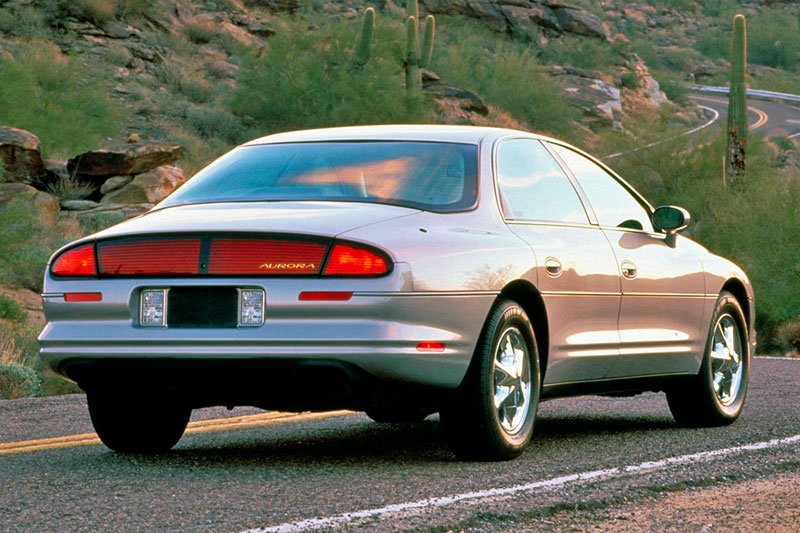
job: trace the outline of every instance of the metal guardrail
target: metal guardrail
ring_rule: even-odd
[[[749,96],[770,99],[782,100],[796,103],[800,103],[800,95],[755,89],[751,89],[747,88],[747,95]],[[708,86],[693,84],[684,84],[684,87],[693,91],[720,94],[728,94],[730,88],[723,86]]]

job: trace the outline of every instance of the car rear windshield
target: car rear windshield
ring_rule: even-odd
[[[163,202],[161,206],[200,203],[238,201],[320,200],[325,201],[353,201],[388,204],[441,212],[466,210],[475,204],[477,193],[477,145],[431,142],[323,142],[252,145],[238,148],[223,156],[201,171]]]

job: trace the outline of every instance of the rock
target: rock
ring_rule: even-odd
[[[99,206],[99,203],[89,200],[66,200],[61,202],[61,206],[64,210],[71,211],[83,211],[95,208]]]
[[[255,22],[246,26],[246,30],[250,33],[257,36],[265,39],[272,36],[276,34],[276,30],[270,28],[263,24],[259,22]]]
[[[129,144],[133,144],[141,142],[143,139],[142,135],[138,133],[132,133],[127,137],[126,142]]]
[[[0,211],[8,204],[15,200],[30,203],[39,214],[40,220],[44,223],[48,223],[54,221],[58,215],[60,209],[58,199],[48,193],[38,190],[30,185],[19,183],[4,183],[0,185]]]
[[[174,190],[185,181],[183,171],[178,167],[165,165],[146,173],[135,176],[128,184],[104,196],[101,201],[104,204],[138,204],[147,203],[154,204],[159,202],[165,198]]]
[[[104,182],[100,189],[100,193],[104,195],[119,189],[131,182],[133,180],[133,176],[118,176],[110,178]]]
[[[584,77],[565,70],[562,74],[558,76],[565,88],[564,93],[573,105],[579,108],[583,113],[585,121],[592,125],[597,125],[616,128],[622,128],[622,109],[621,92],[617,87],[599,78]]]
[[[106,178],[114,176],[139,174],[176,161],[181,157],[185,150],[181,144],[169,144],[145,141],[112,148],[97,150],[78,155],[68,161],[67,166],[70,173],[88,177]]]
[[[4,126],[0,126],[0,158],[4,171],[4,181],[9,182],[40,182],[46,173],[41,154],[41,143],[38,137],[32,133],[25,130]]]
[[[551,3],[550,6],[558,20],[561,24],[563,31],[589,37],[593,37],[605,40],[608,39],[609,31],[605,26],[598,18],[583,10],[575,7]]]
[[[429,85],[424,88],[425,92],[441,99],[442,98],[456,102],[460,108],[465,111],[478,113],[485,116],[489,113],[489,109],[483,100],[476,94],[470,91],[460,88],[443,84],[435,83]]]
[[[462,15],[477,19],[494,31],[527,35],[532,39],[538,39],[538,31],[543,30],[551,34],[571,33],[599,39],[608,39],[609,30],[597,17],[580,8],[547,0],[420,0],[422,10],[432,14],[455,15]]]

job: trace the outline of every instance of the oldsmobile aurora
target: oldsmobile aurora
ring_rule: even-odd
[[[653,207],[613,171],[584,152],[554,139],[512,130],[449,126],[373,126],[283,133],[252,141],[220,157],[148,213],[70,244],[55,253],[47,268],[43,297],[47,323],[40,337],[41,354],[48,368],[76,381],[86,392],[91,419],[103,443],[119,452],[157,452],[169,449],[181,438],[193,407],[246,405],[294,411],[342,408],[362,410],[379,422],[416,421],[438,411],[450,445],[461,458],[503,459],[519,455],[531,439],[539,400],[575,394],[625,395],[645,391],[665,391],[675,421],[684,426],[712,426],[733,423],[744,406],[753,341],[754,296],[743,270],[678,233],[689,224],[689,213],[674,206]]]

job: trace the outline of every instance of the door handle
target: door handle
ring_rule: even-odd
[[[634,279],[637,275],[637,269],[636,265],[632,262],[626,260],[621,263],[621,271],[623,276],[629,279]]]
[[[552,277],[557,277],[561,275],[562,271],[562,267],[561,262],[557,259],[552,257],[548,257],[545,261],[545,269],[547,274]]]

